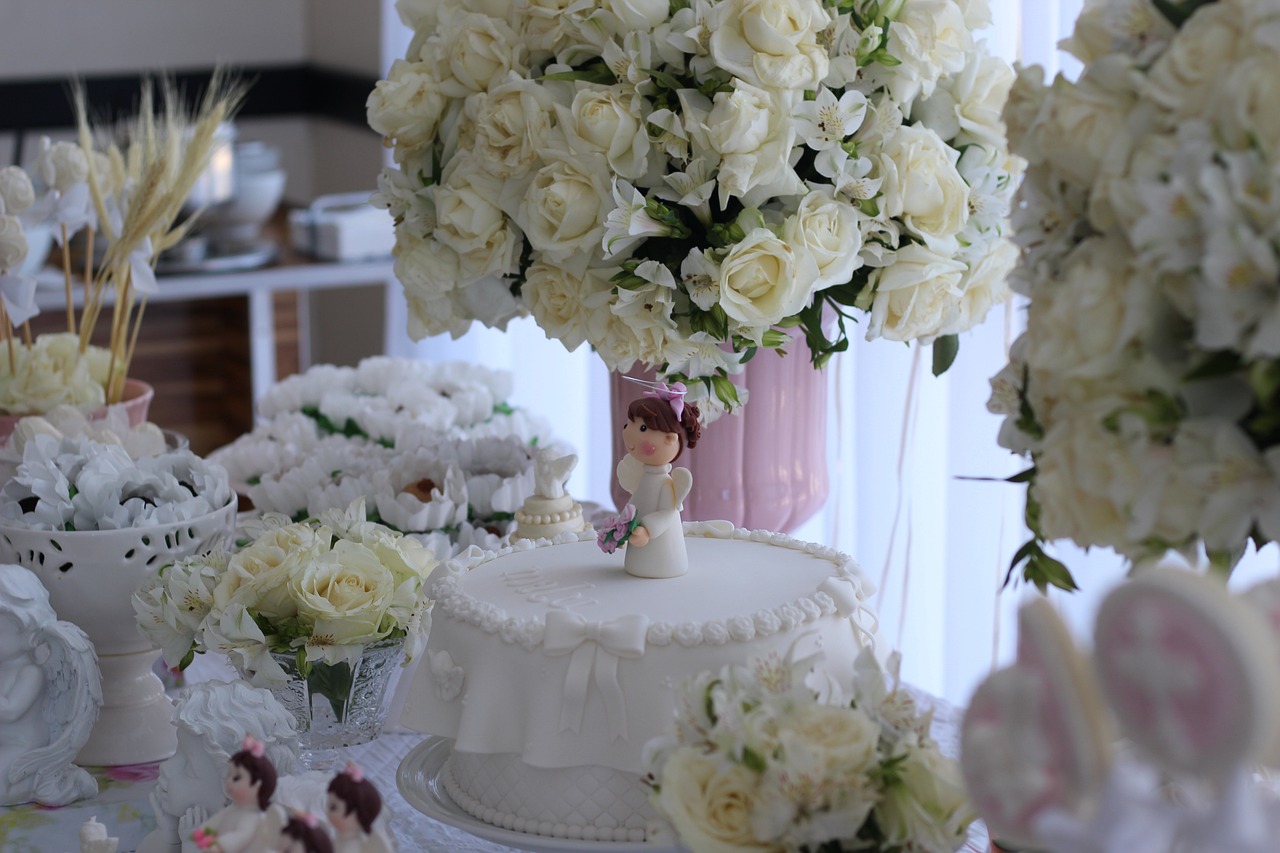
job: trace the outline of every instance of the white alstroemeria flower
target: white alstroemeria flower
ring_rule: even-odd
[[[1200,217],[1201,199],[1192,182],[1180,175],[1174,175],[1167,182],[1145,181],[1137,183],[1136,194],[1143,211],[1134,224],[1129,238],[1142,260],[1165,272],[1180,273],[1192,270],[1201,263],[1204,246],[1203,227]]]
[[[709,311],[720,300],[720,280],[721,272],[719,263],[699,248],[693,248],[683,261],[681,267],[681,279],[691,301],[704,311]]]
[[[671,374],[680,374],[690,378],[705,377],[715,375],[719,369],[729,374],[741,373],[744,366],[741,361],[745,353],[732,351],[724,346],[718,339],[706,332],[695,332],[682,341],[672,343],[668,348],[667,372]]]
[[[1207,350],[1249,348],[1250,332],[1262,313],[1275,304],[1274,283],[1280,272],[1280,260],[1271,241],[1242,223],[1229,223],[1213,229],[1205,243],[1205,254],[1201,261],[1203,274],[1193,292],[1198,313],[1194,318],[1196,343]]]
[[[264,634],[243,604],[232,602],[213,619],[214,613],[204,622],[198,642],[208,650],[226,654],[236,668],[246,676],[254,686],[270,688],[284,686],[288,681],[288,676],[272,656]]]
[[[616,38],[605,42],[602,47],[601,57],[612,72],[619,83],[624,84],[637,94],[647,95],[652,93],[653,87],[649,70],[655,67],[654,56],[655,48],[652,35],[647,32],[630,29],[622,37],[622,45],[618,44]]]
[[[853,158],[842,147],[834,147],[820,151],[815,160],[815,169],[825,177],[829,178],[835,191],[855,203],[874,199],[879,193],[884,178],[870,176],[873,166],[872,160],[864,157]]]
[[[794,116],[797,133],[812,150],[822,151],[838,147],[861,127],[867,111],[866,96],[856,90],[845,91],[838,99],[826,86],[819,88],[815,100],[807,100],[798,105]]]
[[[601,243],[605,258],[612,258],[624,253],[649,237],[663,237],[671,233],[670,227],[651,218],[647,211],[647,200],[633,185],[624,179],[614,177],[612,195],[616,206],[607,214],[604,234]]]
[[[697,158],[688,163],[683,172],[673,172],[662,177],[670,190],[656,189],[655,193],[659,198],[670,199],[690,210],[704,226],[711,226],[712,216],[709,201],[716,188],[716,182],[713,168],[704,158]]]

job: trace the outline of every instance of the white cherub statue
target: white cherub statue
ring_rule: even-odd
[[[158,782],[150,798],[158,827],[143,840],[138,853],[177,853],[190,833],[227,804],[226,783],[228,761],[241,747],[246,734],[265,744],[265,755],[280,774],[291,773],[297,762],[298,750],[294,718],[269,691],[241,681],[211,681],[194,684],[179,696],[173,718],[178,730],[178,752],[160,765]]]
[[[87,739],[102,703],[101,682],[93,646],[82,630],[70,623],[58,620],[40,580],[29,570],[13,565],[0,565],[0,806],[33,801],[50,806],[60,806],[98,794],[97,782],[84,770],[71,762]]]

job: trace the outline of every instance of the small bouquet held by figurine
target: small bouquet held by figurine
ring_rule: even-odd
[[[631,379],[648,387],[642,397],[631,403],[623,429],[623,440],[627,453],[617,467],[618,483],[633,496],[620,515],[608,519],[598,539],[601,549],[609,554],[626,544],[624,567],[629,575],[651,578],[671,578],[687,573],[688,561],[680,513],[692,485],[692,473],[686,468],[671,468],[686,447],[693,448],[701,436],[700,412],[697,405],[685,403],[686,387],[681,383],[668,384]]]

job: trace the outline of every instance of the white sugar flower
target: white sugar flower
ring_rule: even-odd
[[[797,132],[809,148],[820,151],[840,147],[845,140],[859,129],[866,114],[867,103],[864,95],[856,90],[849,90],[837,97],[825,86],[819,89],[814,100],[806,100],[797,106],[795,115]]]
[[[614,178],[612,189],[612,196],[616,206],[608,213],[602,245],[606,259],[622,254],[649,237],[663,237],[671,233],[671,227],[655,220],[648,214],[648,201],[633,185],[621,178]]]
[[[694,248],[681,264],[681,278],[691,301],[704,311],[708,311],[720,300],[720,284],[721,272],[719,263],[700,249]]]

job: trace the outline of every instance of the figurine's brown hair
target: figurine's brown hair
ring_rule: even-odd
[[[273,764],[266,756],[256,756],[247,750],[241,750],[231,757],[230,762],[242,768],[249,773],[251,780],[260,783],[257,793],[259,809],[265,811],[268,807],[277,784],[277,773]]]
[[[681,418],[677,420],[670,402],[653,397],[642,397],[633,401],[628,408],[627,416],[628,420],[641,420],[647,427],[666,433],[676,433],[679,439],[679,447],[673,461],[678,458],[686,447],[690,449],[695,447],[701,435],[700,411],[695,404],[685,403]]]
[[[292,815],[281,831],[281,838],[285,837],[302,842],[307,853],[333,853],[333,844],[326,831],[319,824],[311,826],[297,815]]]
[[[349,815],[353,810],[361,827],[365,833],[371,833],[373,824],[382,808],[382,802],[378,789],[365,777],[358,781],[344,771],[336,775],[328,785],[328,793],[333,794],[344,806]]]

